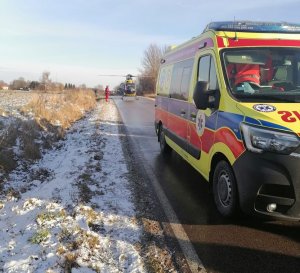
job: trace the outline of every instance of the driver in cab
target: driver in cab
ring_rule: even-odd
[[[230,84],[236,92],[254,93],[264,84],[271,80],[273,76],[273,71],[271,62],[270,58],[264,65],[247,63],[245,64],[234,63],[228,64],[227,69],[228,77]]]

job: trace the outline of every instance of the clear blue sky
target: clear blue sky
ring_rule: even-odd
[[[227,1],[219,0],[75,0],[0,0],[0,79],[9,82],[21,76],[28,80],[39,80],[43,71],[50,71],[50,78],[55,81],[66,82],[77,84],[85,83],[92,88],[98,84],[114,86],[121,82],[122,78],[110,78],[96,76],[100,74],[137,74],[141,66],[141,62],[144,52],[152,42],[159,46],[179,44],[201,33],[206,24],[211,21],[236,20],[286,21],[300,23],[299,11],[300,7],[300,0],[253,0],[249,1],[231,0]]]

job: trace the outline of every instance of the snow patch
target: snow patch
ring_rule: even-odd
[[[0,247],[0,272],[64,272],[68,267],[73,273],[106,272],[145,272],[143,262],[137,247],[140,243],[141,229],[135,217],[135,210],[127,177],[128,172],[118,135],[118,124],[117,111],[112,103],[99,104],[92,114],[76,123],[69,131],[60,148],[48,151],[43,155],[42,159],[31,166],[29,170],[25,171],[18,169],[11,174],[6,184],[17,191],[26,186],[27,190],[18,196],[12,198],[2,197],[0,209],[0,230],[1,234]],[[104,131],[112,136],[100,134]]]

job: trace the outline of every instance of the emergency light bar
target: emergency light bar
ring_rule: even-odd
[[[300,24],[289,23],[285,22],[276,23],[272,22],[264,22],[242,21],[224,21],[222,22],[212,22],[208,24],[204,31],[204,32],[209,30],[222,31],[248,32],[269,33],[300,33]]]

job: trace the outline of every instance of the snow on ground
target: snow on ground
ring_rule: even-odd
[[[20,113],[18,109],[25,105],[29,103],[32,98],[32,94],[31,92],[17,91],[7,91],[1,90],[0,95],[0,115],[2,115],[3,116],[12,115],[16,117],[22,118],[23,117]],[[1,116],[0,116],[0,120],[1,120]]]
[[[128,173],[118,134],[117,112],[114,103],[98,104],[96,110],[87,117],[75,123],[68,133],[65,140],[60,143],[57,148],[46,152],[41,160],[32,165],[25,173],[20,167],[11,174],[6,184],[6,189],[10,189],[11,193],[0,197],[0,272],[71,272],[75,273],[104,272],[146,272],[139,252],[140,246],[141,228],[137,223],[127,177]]]

